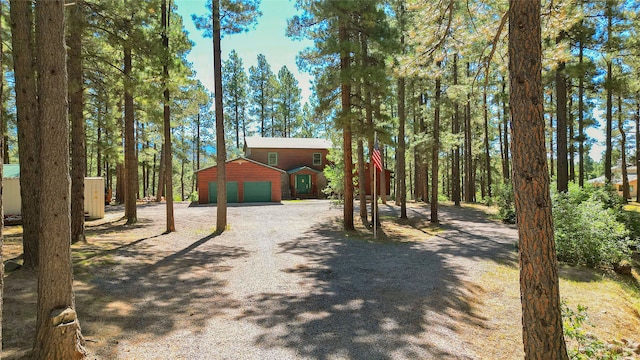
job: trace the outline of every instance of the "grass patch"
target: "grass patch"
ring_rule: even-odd
[[[580,305],[586,307],[589,320],[583,329],[605,343],[613,343],[625,340],[637,341],[637,329],[640,329],[640,291],[638,285],[639,276],[634,270],[634,278],[626,278],[613,274],[582,267],[573,267],[562,265],[559,270],[561,299],[571,308],[575,309]],[[520,358],[524,356],[522,348],[521,307],[519,289],[519,271],[517,267],[492,263],[488,263],[488,268],[478,282],[482,285],[484,291],[481,295],[482,313],[489,320],[483,329],[474,328],[464,325],[473,336],[466,337],[477,353],[486,355],[486,358]],[[578,345],[568,342],[569,347]]]

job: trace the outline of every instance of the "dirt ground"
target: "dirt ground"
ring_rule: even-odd
[[[228,208],[229,229],[220,236],[213,236],[216,212],[215,206],[191,206],[185,203],[175,204],[176,233],[164,234],[165,204],[141,204],[138,208],[138,225],[124,226],[122,207],[109,207],[105,219],[87,223],[88,244],[73,245],[76,304],[87,348],[94,359],[473,359],[522,358],[515,227],[489,220],[484,212],[470,208],[440,207],[440,228],[428,226],[428,207],[412,204],[409,209],[409,221],[397,222],[397,207],[381,205],[383,231],[375,241],[361,225],[357,232],[345,233],[341,230],[342,209],[327,201],[311,200],[262,205],[235,205]],[[21,270],[6,274],[3,327],[3,359],[20,359],[28,354],[35,327],[35,274]],[[631,328],[630,333],[604,334],[616,338],[633,336],[633,330],[640,328],[639,304],[630,302],[623,313],[611,311],[604,318],[612,318],[623,328]],[[4,259],[20,252],[18,236],[9,228]],[[613,301],[626,300],[623,288]],[[567,282],[576,281],[570,273]]]

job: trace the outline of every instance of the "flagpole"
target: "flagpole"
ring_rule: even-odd
[[[373,165],[373,169],[374,171],[373,175],[374,179],[373,184],[373,190],[372,207],[373,217],[372,215],[373,221],[373,230],[374,240],[377,239],[377,168],[374,163],[369,165]],[[377,134],[378,133],[374,132],[374,144],[377,144]],[[373,161],[370,162],[373,163]]]

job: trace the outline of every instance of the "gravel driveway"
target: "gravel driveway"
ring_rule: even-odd
[[[440,211],[444,231],[423,241],[390,243],[374,242],[342,235],[340,221],[343,211],[328,201],[317,200],[281,204],[231,206],[228,210],[230,229],[219,236],[210,236],[215,224],[216,207],[176,204],[175,211],[177,233],[164,235],[164,204],[139,206],[137,226],[111,230],[130,240],[103,256],[103,265],[93,269],[85,284],[77,288],[79,315],[88,347],[94,358],[111,359],[480,359],[464,339],[467,334],[459,326],[482,327],[486,321],[474,295],[480,290],[473,282],[484,270],[485,260],[512,261],[516,229],[488,221],[480,211],[441,206]],[[427,207],[411,207],[409,217],[428,216]],[[88,309],[80,307],[88,297],[100,300]],[[382,205],[381,214],[395,214],[398,208]],[[94,229],[109,234],[108,225]]]

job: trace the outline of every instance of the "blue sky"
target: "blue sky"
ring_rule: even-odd
[[[223,61],[227,59],[230,51],[235,49],[242,59],[247,74],[250,66],[256,65],[258,54],[264,54],[274,73],[277,74],[282,66],[286,66],[296,77],[302,90],[303,102],[308,98],[311,92],[311,76],[298,70],[296,63],[296,55],[305,48],[312,45],[312,41],[295,41],[285,36],[287,20],[297,13],[293,1],[283,0],[262,0],[260,8],[263,14],[258,20],[257,26],[248,32],[240,34],[224,36],[222,40],[222,55]],[[196,29],[191,18],[192,14],[202,15],[209,12],[205,7],[206,0],[175,0],[178,12],[183,18],[184,25],[189,34],[189,38],[196,44],[186,58],[192,63],[198,78],[208,90],[213,91],[213,60],[212,39],[202,37],[202,31]]]

